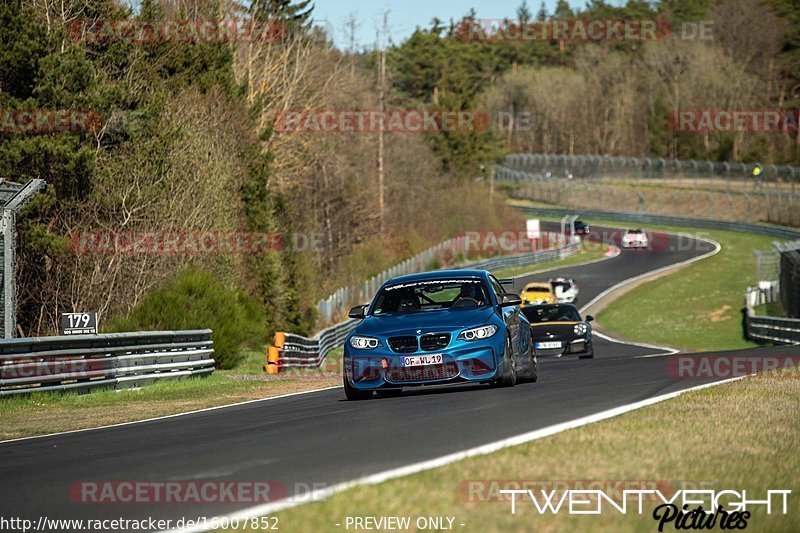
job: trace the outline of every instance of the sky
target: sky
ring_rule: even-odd
[[[523,0],[313,0],[314,6],[313,16],[316,24],[325,28],[339,48],[349,48],[350,44],[349,32],[346,25],[351,13],[355,16],[357,22],[356,37],[357,48],[373,47],[377,41],[377,34],[382,25],[383,12],[388,9],[388,33],[393,43],[398,44],[410,35],[417,26],[428,27],[431,20],[437,17],[448,23],[451,18],[458,20],[467,13],[472,6],[477,12],[478,18],[491,19],[515,18],[517,9]],[[534,15],[540,10],[541,0],[528,0],[529,9]],[[553,11],[557,0],[546,0],[545,4],[549,12]],[[584,3],[570,0],[572,6],[583,7]]]

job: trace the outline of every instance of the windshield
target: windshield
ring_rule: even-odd
[[[372,311],[373,315],[395,314],[442,309],[457,308],[470,308],[483,307],[491,305],[484,282],[478,279],[444,279],[442,280],[428,280],[401,284],[385,287],[379,294]]]
[[[549,293],[551,289],[550,288],[549,286],[535,285],[528,285],[530,286],[525,287],[524,292],[542,292]]]
[[[556,322],[576,322],[581,320],[579,313],[574,306],[566,306],[556,305],[554,306],[534,306],[523,308],[523,312],[531,323]]]

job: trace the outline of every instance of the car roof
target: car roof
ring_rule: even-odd
[[[571,303],[555,303],[553,304],[529,304],[521,306],[521,308],[529,308],[533,307],[542,308],[573,307],[580,315],[580,313],[575,305]]]
[[[487,280],[489,273],[484,270],[439,270],[420,273],[409,274],[393,278],[384,283],[384,285],[394,285],[400,283],[405,283],[430,280],[456,278],[475,278]]]
[[[539,287],[546,288],[549,290],[550,287],[549,282],[530,282],[525,285],[525,288],[532,287]]]

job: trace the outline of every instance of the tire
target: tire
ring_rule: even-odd
[[[589,353],[585,354],[579,355],[579,359],[593,359],[594,357],[593,347],[592,349]]]
[[[531,343],[528,356],[528,364],[526,372],[522,378],[521,376],[520,382],[536,382],[538,378],[538,362],[533,348],[533,344]]]
[[[343,384],[345,395],[347,400],[352,401],[356,401],[368,399],[372,396],[372,391],[363,391],[356,389],[350,385],[345,374],[343,377]]]
[[[402,396],[402,388],[393,388],[391,389],[381,389],[376,391],[377,398],[394,398]]]
[[[504,357],[503,372],[497,381],[497,385],[503,387],[511,387],[515,386],[517,382],[516,363],[516,356],[513,352],[510,339],[507,337],[504,350]]]

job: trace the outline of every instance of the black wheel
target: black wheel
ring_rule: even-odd
[[[594,357],[593,347],[590,347],[589,352],[585,354],[579,355],[579,359],[593,359]]]
[[[390,389],[381,389],[376,391],[376,395],[380,398],[393,398],[398,397],[402,395],[402,388],[392,388]]]
[[[507,337],[504,350],[504,357],[503,372],[497,382],[498,385],[504,387],[512,387],[516,385],[517,380],[516,363],[517,365],[516,355],[513,351],[510,339]]]
[[[520,381],[527,382],[536,382],[538,378],[538,363],[537,358],[534,351],[532,341],[528,355],[528,363],[526,371],[523,378],[521,377]]]
[[[349,383],[346,376],[343,376],[343,383],[345,395],[348,401],[366,400],[372,396],[372,391],[363,391],[353,388]]]

